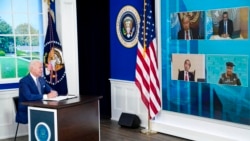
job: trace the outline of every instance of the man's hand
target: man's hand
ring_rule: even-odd
[[[58,95],[57,91],[52,90],[51,92],[47,94],[48,98],[53,98],[58,96]]]
[[[223,34],[221,35],[224,39],[225,38],[229,37],[229,34]]]

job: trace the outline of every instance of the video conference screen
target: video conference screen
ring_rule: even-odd
[[[178,1],[164,0],[161,5],[161,32],[162,46],[161,50],[162,54],[162,92],[163,110],[171,111],[191,115],[241,124],[246,125],[250,125],[250,99],[249,76],[250,76],[249,67],[250,44],[249,37],[249,11],[250,1],[245,0],[239,1],[230,1],[216,0],[206,0],[202,1],[182,0]]]

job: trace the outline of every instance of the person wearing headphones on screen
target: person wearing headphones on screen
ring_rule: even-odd
[[[178,76],[178,80],[190,81],[194,81],[194,75],[191,71],[190,73],[189,71],[191,67],[191,61],[188,59],[187,58],[184,62],[184,70],[180,71],[179,72]]]
[[[226,72],[221,74],[221,76],[219,80],[219,84],[225,84],[232,85],[236,85],[240,86],[241,84],[241,82],[239,78],[238,78],[236,73],[233,73],[233,68],[235,65],[231,62],[226,62]]]

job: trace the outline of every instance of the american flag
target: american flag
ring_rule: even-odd
[[[152,0],[147,0],[144,4],[144,12],[142,17],[141,20],[139,32],[138,44],[138,48],[136,62],[135,83],[139,90],[141,94],[141,98],[148,110],[149,119],[150,119],[154,118],[161,108],[161,102],[159,94],[160,90],[159,77],[158,70],[157,49],[155,30],[154,14],[154,10],[152,8]]]

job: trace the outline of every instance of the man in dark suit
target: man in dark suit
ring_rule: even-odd
[[[195,77],[194,79],[194,75],[191,71],[190,73],[189,71],[191,67],[191,63],[189,59],[186,59],[184,62],[184,70],[180,71],[179,72],[178,76],[178,80],[193,81],[194,81]]]
[[[184,15],[181,21],[182,27],[181,29],[178,33],[178,39],[184,39],[186,40],[197,39],[199,38],[198,33],[199,32],[195,29],[190,27],[190,21],[189,17]]]
[[[23,102],[30,101],[41,100],[45,98],[52,98],[57,96],[58,95],[56,91],[52,90],[51,88],[46,82],[42,76],[43,71],[43,67],[42,63],[38,60],[33,60],[30,62],[29,69],[29,74],[22,78],[19,82],[19,97],[18,108],[16,116],[16,122],[25,124],[28,123],[28,117],[27,110],[27,106],[20,104]]]
[[[234,30],[233,25],[233,21],[228,18],[228,14],[227,12],[223,12],[223,18],[219,23],[219,36],[223,37],[224,38],[231,37]]]

